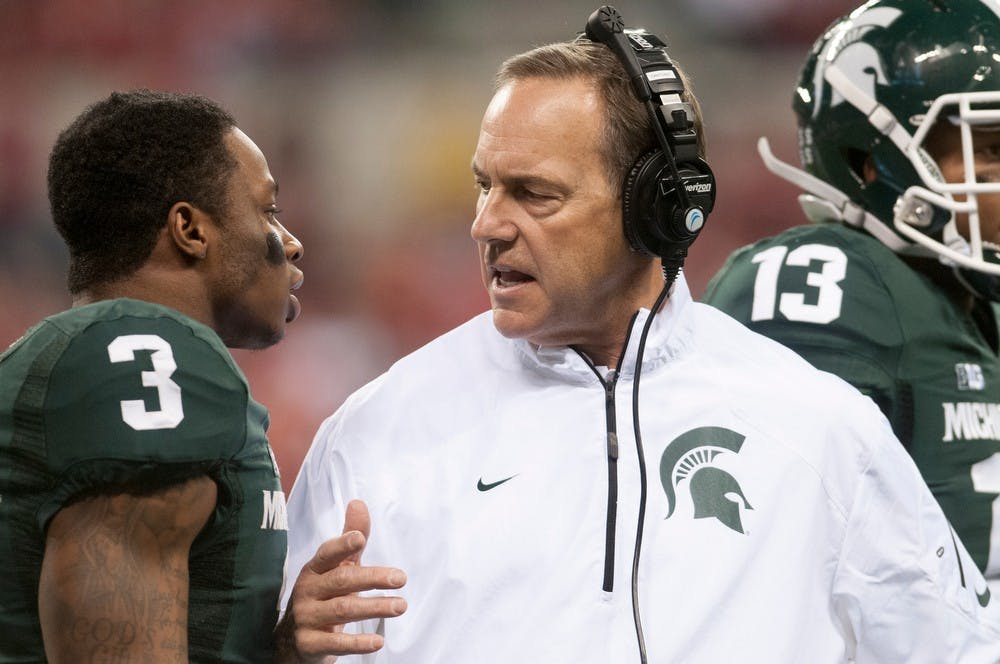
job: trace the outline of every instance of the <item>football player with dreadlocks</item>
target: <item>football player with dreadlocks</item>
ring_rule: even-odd
[[[806,61],[792,101],[798,118],[801,170],[775,158],[764,138],[757,145],[768,169],[806,190],[799,201],[812,224],[794,228],[736,251],[710,283],[703,298],[761,333],[786,344],[820,368],[838,374],[875,399],[910,452],[949,519],[996,592],[1000,590],[1000,362],[995,304],[1000,298],[1000,34],[1000,4],[995,0],[873,0],[836,22],[817,40]]]

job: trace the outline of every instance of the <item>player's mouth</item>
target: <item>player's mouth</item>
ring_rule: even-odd
[[[491,285],[494,290],[506,291],[526,284],[535,281],[533,276],[505,266],[493,266],[490,268],[491,280]]]
[[[290,323],[296,319],[301,314],[301,304],[295,295],[290,294],[288,304],[285,322]]]
[[[296,319],[301,314],[301,304],[297,298],[292,292],[298,289],[302,286],[304,280],[304,276],[300,269],[293,279],[292,283],[289,290],[288,303],[285,322],[290,323]]]

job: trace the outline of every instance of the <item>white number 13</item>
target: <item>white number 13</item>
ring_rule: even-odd
[[[156,388],[160,404],[159,410],[147,410],[143,400],[124,400],[120,402],[123,421],[136,430],[170,429],[175,427],[184,419],[180,387],[169,378],[177,368],[170,344],[157,335],[124,335],[117,338],[108,345],[108,352],[111,363],[127,362],[134,361],[136,350],[150,350],[153,371],[141,371],[142,386]]]
[[[751,321],[770,320],[774,318],[776,300],[780,311],[788,320],[801,322],[828,323],[840,317],[843,293],[838,283],[846,277],[847,258],[841,249],[829,245],[810,244],[799,247],[790,252],[786,246],[777,246],[759,253],[752,258],[752,262],[760,265],[755,281]],[[808,271],[805,284],[818,289],[818,297],[814,304],[806,303],[804,293],[784,293],[777,297],[778,278],[782,265],[808,267],[814,260],[823,262],[820,271]]]

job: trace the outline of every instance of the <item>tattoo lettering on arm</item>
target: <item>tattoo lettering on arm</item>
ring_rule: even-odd
[[[97,662],[134,661],[187,662],[188,556],[192,541],[210,517],[216,503],[217,487],[209,477],[200,477],[149,495],[119,494],[89,498],[62,508],[49,525],[39,590],[39,608],[46,654],[50,661]]]

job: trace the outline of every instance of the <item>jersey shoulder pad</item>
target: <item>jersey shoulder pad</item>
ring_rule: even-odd
[[[55,471],[80,462],[107,460],[166,463],[182,463],[231,457],[241,448],[246,434],[249,391],[246,380],[213,330],[168,308],[134,300],[113,300],[71,310],[47,320],[49,325],[59,330],[58,343],[63,345],[48,373],[43,411],[50,463]]]
[[[859,344],[892,347],[900,345],[906,337],[906,312],[913,302],[945,297],[941,292],[876,239],[843,225],[831,223],[798,227],[736,251],[711,281],[702,300],[767,335],[786,341],[790,337],[802,342],[813,334],[821,338],[834,334]]]

